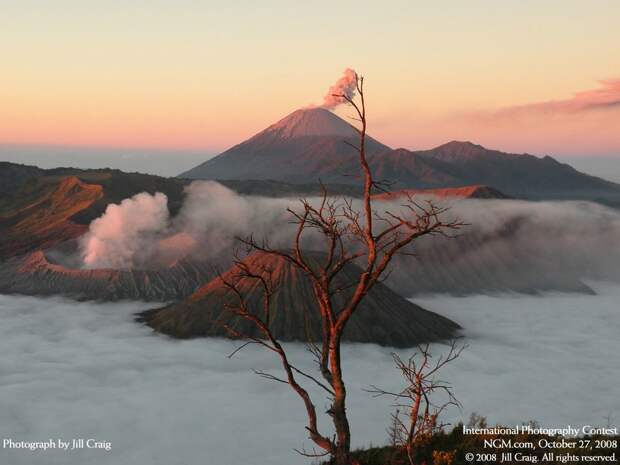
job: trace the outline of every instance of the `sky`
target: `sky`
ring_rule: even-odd
[[[262,2],[175,0],[85,2],[81,0],[13,1],[0,0],[0,57],[0,146],[111,148],[128,150],[189,151],[213,155],[251,136],[301,106],[321,102],[324,93],[348,66],[365,76],[370,133],[391,147],[427,148],[452,140],[468,140],[505,151],[563,156],[620,157],[620,27],[620,2],[615,0],[473,1],[293,2],[270,0]]]

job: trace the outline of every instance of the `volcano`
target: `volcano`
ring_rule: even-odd
[[[147,270],[135,269],[87,269],[75,268],[51,259],[52,253],[40,250],[26,255],[12,258],[0,263],[0,293],[46,296],[61,295],[78,300],[115,301],[126,299],[165,302],[185,298],[214,276],[211,265],[200,261],[182,260],[170,266]]]
[[[0,261],[39,250],[49,249],[63,243],[74,240],[86,232],[91,221],[101,216],[109,204],[116,203],[142,192],[152,194],[159,192],[166,194],[170,211],[173,215],[179,210],[183,202],[186,182],[181,180],[137,173],[126,173],[116,170],[106,169],[84,170],[72,168],[60,168],[45,170],[30,166],[0,162],[0,256]]]
[[[82,170],[70,168],[43,170],[36,167],[0,162],[0,280],[0,293],[35,295],[63,295],[82,300],[109,300],[132,299],[166,302],[175,299],[182,299],[213,277],[211,266],[197,260],[184,260],[154,269],[115,270],[111,269],[86,270],[81,268],[81,260],[76,261],[77,240],[87,231],[90,222],[101,215],[109,205],[141,192],[166,192],[171,213],[179,210],[184,196],[184,181],[134,173],[124,173],[117,170]]]
[[[396,347],[409,347],[420,343],[453,338],[460,328],[455,322],[417,306],[399,295],[382,283],[377,283],[366,296],[352,317],[344,333],[344,340],[355,342],[364,342]],[[282,257],[257,252],[246,258],[245,262],[251,271],[265,276],[269,274],[276,289],[271,301],[271,330],[281,341],[295,341],[320,340],[321,329],[311,283],[303,272]],[[187,338],[230,335],[226,325],[242,335],[261,337],[254,325],[225,307],[235,299],[219,276],[202,287],[183,302],[142,313],[139,318],[157,331],[178,338]],[[334,295],[334,308],[341,308],[353,291],[350,286],[343,286],[359,279],[362,269],[350,263],[337,277],[334,288],[343,287],[348,289]],[[262,288],[256,281],[241,277],[238,284],[248,302],[251,309],[262,309]],[[225,281],[229,281],[239,275],[239,268],[234,266],[222,276]],[[315,267],[323,255],[317,253],[311,253],[305,257]]]
[[[322,108],[299,109],[251,138],[194,168],[180,175],[181,178],[219,180],[270,180],[300,183],[319,180],[330,183],[351,183],[350,177],[355,178],[359,171],[357,163],[358,152],[348,144],[359,145],[359,135],[357,129],[330,111]],[[390,150],[387,146],[368,136],[367,141],[367,154],[376,154]]]
[[[453,141],[429,150],[412,151],[402,148],[394,150],[371,137],[367,137],[366,145],[368,162],[377,180],[390,181],[394,190],[457,188],[482,185],[498,190],[510,197],[538,200],[555,199],[595,200],[614,205],[620,202],[620,185],[579,172],[567,164],[561,163],[549,156],[539,157],[528,154],[512,154],[490,149],[467,141]],[[347,144],[359,145],[357,129],[331,111],[321,108],[309,108],[296,111],[254,136],[179,176],[183,178],[229,181],[273,181],[298,184],[323,182],[332,185],[360,185],[360,172],[357,150]]]

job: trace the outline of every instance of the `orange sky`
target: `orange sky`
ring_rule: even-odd
[[[620,79],[619,29],[620,2],[567,0],[532,2],[508,1],[428,2],[419,1],[357,2],[294,2],[264,1],[258,10],[255,2],[230,2],[185,0],[142,2],[58,0],[54,2],[24,0],[2,8],[0,52],[0,143],[172,148],[200,148],[212,152],[222,150],[250,136],[298,107],[319,102],[327,89],[349,65],[366,76],[371,134],[393,147],[424,148],[455,139],[471,140],[495,148],[520,152],[563,154],[620,154],[620,104],[620,90],[598,81]],[[603,106],[575,107],[575,93],[586,91],[586,98],[608,98]]]

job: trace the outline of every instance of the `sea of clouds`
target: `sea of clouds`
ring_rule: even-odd
[[[42,441],[51,438],[91,438],[112,443],[112,450],[38,451],[0,449],[0,462],[15,465],[132,465],[207,464],[290,465],[310,463],[292,449],[312,445],[305,439],[303,406],[289,387],[264,380],[253,374],[252,369],[279,372],[273,354],[253,348],[227,359],[237,344],[229,340],[211,339],[180,341],[154,334],[151,330],[133,321],[133,313],[148,306],[142,303],[101,304],[79,303],[59,298],[43,299],[0,295],[0,412],[0,439],[11,438],[16,441]],[[620,418],[616,392],[620,379],[620,349],[619,286],[595,284],[598,295],[550,294],[543,296],[506,295],[461,297],[429,296],[414,300],[420,305],[453,319],[464,327],[468,349],[444,371],[444,378],[452,382],[464,409],[448,411],[446,420],[466,420],[473,411],[488,417],[489,421],[512,425],[534,419],[548,427],[589,424],[606,425],[608,415],[617,423]],[[401,380],[391,364],[390,349],[373,345],[346,345],[343,352],[345,374],[349,389],[349,408],[354,446],[385,443],[391,399],[376,399],[362,390],[372,384],[397,390]],[[302,344],[286,345],[297,364],[310,369],[313,365]],[[446,347],[438,343],[431,348],[436,356]],[[323,412],[326,403],[317,397],[318,412]]]

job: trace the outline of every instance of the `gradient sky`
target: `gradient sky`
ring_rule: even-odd
[[[301,106],[319,102],[326,91],[348,65],[365,75],[371,134],[393,147],[426,148],[454,139],[467,140],[508,151],[560,155],[620,155],[620,80],[617,87],[613,80],[620,78],[620,4],[619,0],[389,1],[346,2],[149,0],[135,1],[34,0],[0,1],[0,143],[172,149],[202,149],[212,153],[234,145]],[[603,89],[585,94],[585,99],[604,99],[603,105],[576,106],[574,93]]]

